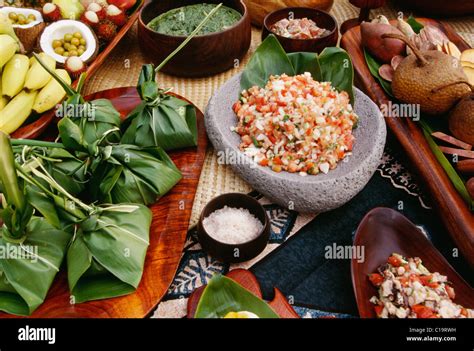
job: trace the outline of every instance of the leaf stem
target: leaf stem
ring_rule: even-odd
[[[18,184],[18,178],[15,167],[15,162],[12,148],[9,137],[8,135],[0,131],[0,179],[3,185],[3,189],[8,203],[14,205],[19,210],[24,210],[26,206],[25,198]]]
[[[24,139],[11,139],[11,145],[14,146],[26,146],[41,147],[58,148],[65,149],[65,147],[62,143],[50,142],[42,141],[38,140]]]

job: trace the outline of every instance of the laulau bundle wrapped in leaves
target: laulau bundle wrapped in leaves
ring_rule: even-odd
[[[134,291],[141,280],[146,253],[149,243],[149,234],[151,222],[151,211],[141,204],[89,205],[70,194],[49,174],[41,163],[33,157],[19,169],[20,175],[29,185],[27,191],[32,199],[44,199],[31,203],[44,217],[66,229],[73,234],[67,254],[67,262],[69,286],[75,302],[81,302],[124,295]]]
[[[28,201],[17,177],[12,149],[8,138],[5,134],[0,132],[0,177],[4,199],[0,212],[3,224],[0,230],[0,310],[8,313],[20,315],[29,315],[42,304],[53,281],[61,266],[71,236],[64,231],[56,228],[43,218],[33,216],[33,208]]]
[[[155,203],[157,199],[171,190],[182,177],[180,172],[166,153],[160,147],[151,147],[143,148],[133,145],[123,144],[101,147],[102,161],[95,172],[91,182],[91,186],[93,198],[104,202],[113,203],[131,202],[149,205]]]
[[[149,64],[143,66],[138,82],[137,89],[142,100],[141,104],[130,113],[123,125],[124,134],[121,142],[145,146],[159,146],[166,150],[172,150],[197,145],[197,131],[196,112],[194,107],[185,101],[170,95],[159,87],[155,80],[156,73],[153,65]]]

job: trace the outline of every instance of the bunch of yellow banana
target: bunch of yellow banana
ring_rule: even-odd
[[[62,101],[66,94],[64,90],[40,64],[35,58],[31,59],[24,55],[15,53],[17,49],[13,49],[8,46],[12,41],[15,46],[17,46],[14,40],[8,35],[0,35],[0,69],[3,67],[0,86],[0,131],[10,134],[20,127],[30,115],[32,111],[42,113],[53,108]],[[43,63],[53,70],[65,81],[71,85],[71,79],[68,73],[62,69],[56,69],[56,61],[44,53],[39,54]]]

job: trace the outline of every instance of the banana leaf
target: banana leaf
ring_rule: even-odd
[[[380,67],[382,66],[368,51],[364,49],[364,57],[371,74],[378,80],[381,86],[387,94],[391,97],[393,97],[393,93],[391,83],[380,76],[379,71]]]
[[[28,163],[33,157],[37,162],[41,162],[44,166],[49,174],[68,192],[76,196],[80,194],[84,191],[88,180],[87,167],[84,161],[79,159],[65,149],[63,145],[56,143],[37,141],[21,140],[12,140],[15,157],[21,165]]]
[[[17,252],[12,258],[1,258],[0,263],[0,310],[8,313],[20,315],[29,315],[43,303],[54,279],[60,268],[71,236],[65,232],[57,229],[42,218],[32,217],[28,222],[26,229],[26,239],[20,243],[12,243],[2,236],[0,240],[0,252]]]
[[[348,93],[350,98],[351,104],[354,104],[354,94],[353,90],[354,80],[354,71],[351,59],[346,51],[338,47],[326,47],[319,56],[319,62],[321,67],[322,77],[323,81],[331,82],[333,87],[340,92],[344,91]]]
[[[155,203],[160,197],[164,195],[176,185],[182,177],[181,173],[163,149],[156,147],[141,148],[133,145],[120,144],[109,146],[101,149],[102,158],[101,163],[93,173],[93,178],[91,182],[91,190],[93,198],[101,203],[135,203],[149,205]]]
[[[37,163],[35,168],[30,165],[27,172],[24,168],[19,169],[20,174],[31,187],[35,199],[41,198],[45,201],[38,206],[39,201],[35,201],[35,207],[40,211],[55,212],[63,227],[73,231],[73,238],[67,253],[68,280],[71,293],[77,303],[87,301],[120,296],[133,292],[137,287],[143,274],[144,262],[149,242],[149,234],[151,222],[151,212],[146,206],[138,204],[98,205],[87,204],[65,191],[47,172],[41,163]],[[47,187],[37,180],[38,178],[47,183]]]
[[[100,208],[100,213],[93,215],[79,224],[79,228],[67,253],[68,279],[71,293],[77,303],[93,300],[108,298],[125,295],[133,292],[141,281],[146,253],[149,245],[149,234],[151,222],[151,211],[143,205],[129,204],[119,205]]]
[[[56,228],[45,219],[33,216],[33,208],[27,200],[23,182],[20,183],[16,172],[13,151],[8,138],[5,134],[0,132],[0,177],[3,187],[5,200],[2,212],[3,225],[0,229],[0,310],[8,313],[20,315],[29,315],[42,304],[61,265],[71,236],[64,231]]]
[[[286,74],[291,76],[310,72],[314,80],[331,82],[334,88],[339,91],[346,91],[349,95],[351,99],[351,103],[354,103],[353,83],[354,79],[354,74],[352,62],[347,52],[340,48],[336,47],[327,48],[318,56],[313,53],[286,53],[279,42],[274,35],[269,35],[256,50],[243,72],[241,79],[241,90],[246,90],[254,86],[264,87],[271,75],[277,75]]]
[[[280,318],[267,303],[250,292],[234,281],[217,273],[210,281],[204,291],[199,301],[195,315],[195,318],[223,318],[228,312],[240,312],[245,311],[254,313],[260,318]]]
[[[134,109],[124,121],[122,127],[123,132],[122,143],[138,145],[143,147],[156,146],[160,147],[168,151],[197,145],[197,128],[196,111],[194,106],[185,101],[170,95],[165,91],[159,88],[156,82],[156,78],[154,66],[150,64],[143,66],[138,82],[137,89],[142,100],[141,104]]]

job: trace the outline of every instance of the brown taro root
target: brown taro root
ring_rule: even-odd
[[[460,99],[471,92],[471,87],[459,61],[453,57],[439,51],[419,51],[406,37],[393,34],[384,34],[383,37],[388,38],[395,38],[407,43],[410,47],[413,53],[404,59],[398,66],[395,72],[392,83],[392,89],[395,97],[403,103],[414,104],[419,104],[422,112],[433,115],[439,115],[448,112],[455,104]]]
[[[360,25],[361,29],[362,45],[375,57],[380,61],[384,63],[391,63],[392,58],[397,55],[405,55],[406,49],[406,44],[399,40],[391,38],[383,38],[383,34],[397,34],[403,36],[402,32],[394,26],[388,24],[364,22]]]

